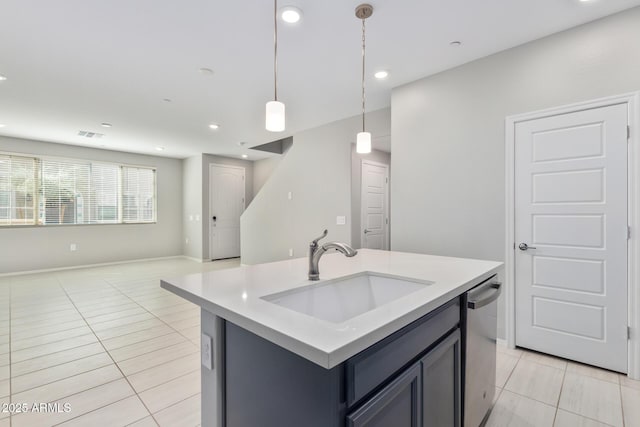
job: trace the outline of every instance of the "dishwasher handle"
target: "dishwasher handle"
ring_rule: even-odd
[[[478,299],[469,299],[467,303],[467,307],[472,310],[480,308],[490,304],[498,299],[502,291],[502,283],[498,282],[494,282],[483,286],[474,291],[474,293],[482,294],[486,294],[485,290],[489,290],[493,291],[489,295],[484,298]]]

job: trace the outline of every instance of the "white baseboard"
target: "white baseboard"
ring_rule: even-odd
[[[72,266],[43,269],[23,271],[4,273],[0,273],[0,277],[17,276],[31,274],[71,270],[96,267],[142,262],[166,260],[171,259],[184,258],[199,262],[203,262],[203,260],[199,260],[196,258],[187,257],[183,255],[174,255],[176,256],[159,257],[117,261],[101,263],[78,265]]]
[[[507,340],[505,339],[497,338],[497,344],[503,347],[508,347]]]

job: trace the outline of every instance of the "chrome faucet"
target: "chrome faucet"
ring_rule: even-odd
[[[354,257],[358,252],[346,244],[339,242],[329,242],[322,245],[318,245],[318,241],[326,237],[329,231],[325,229],[322,235],[314,240],[310,243],[309,258],[309,268],[308,279],[314,281],[319,280],[319,268],[318,266],[321,256],[330,249],[335,249],[342,253],[348,257]]]

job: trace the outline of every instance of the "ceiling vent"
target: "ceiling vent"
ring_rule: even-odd
[[[78,134],[80,136],[88,138],[100,139],[100,138],[104,137],[104,134],[100,133],[93,132],[87,131],[79,131]]]

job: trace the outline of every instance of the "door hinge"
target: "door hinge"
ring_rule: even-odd
[[[631,327],[629,326],[627,326],[627,339],[630,340],[631,338]]]
[[[627,138],[629,142],[630,140],[630,127],[628,124],[627,129]]]
[[[631,228],[629,225],[627,228],[627,239],[628,241],[631,237]]]
[[[389,219],[387,218],[385,219],[387,226],[389,223]]]
[[[389,181],[388,177],[385,177],[385,183],[388,183]]]

